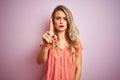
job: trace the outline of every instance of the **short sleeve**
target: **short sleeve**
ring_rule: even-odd
[[[77,42],[78,46],[78,50],[77,55],[82,54],[83,47],[81,41],[79,39]]]

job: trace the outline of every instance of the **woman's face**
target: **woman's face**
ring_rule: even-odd
[[[57,10],[59,11],[55,12],[54,18],[54,22],[55,28],[58,30],[56,31],[63,32],[61,31],[66,31],[67,27],[67,20],[66,16],[64,12],[60,10]]]

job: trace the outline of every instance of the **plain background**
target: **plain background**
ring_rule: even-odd
[[[38,52],[40,41],[43,33],[47,30],[49,30],[49,21],[51,14],[53,10],[56,6],[61,4],[66,6],[71,10],[74,17],[74,19],[80,31],[80,35],[79,37],[82,43],[84,49],[82,54],[83,56],[83,60],[81,80],[120,80],[120,59],[119,61],[120,53],[120,0],[4,0],[0,0],[0,80],[41,80],[42,75],[43,77],[44,70],[43,66],[38,65],[36,62],[36,58],[38,54],[37,52]]]

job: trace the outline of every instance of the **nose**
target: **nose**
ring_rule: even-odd
[[[63,24],[63,19],[60,19],[60,24]]]

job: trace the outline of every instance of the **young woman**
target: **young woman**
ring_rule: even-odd
[[[46,72],[43,78],[43,80],[80,80],[81,71],[82,65],[82,46],[79,39],[78,40],[78,35],[79,33],[77,28],[73,20],[72,14],[71,14],[70,10],[66,7],[62,5],[58,5],[54,10],[51,17],[50,24],[50,30],[43,34],[42,39],[42,41],[40,45],[40,50],[39,54],[37,58],[37,63],[40,64],[44,63],[48,64],[46,65],[47,67]]]

